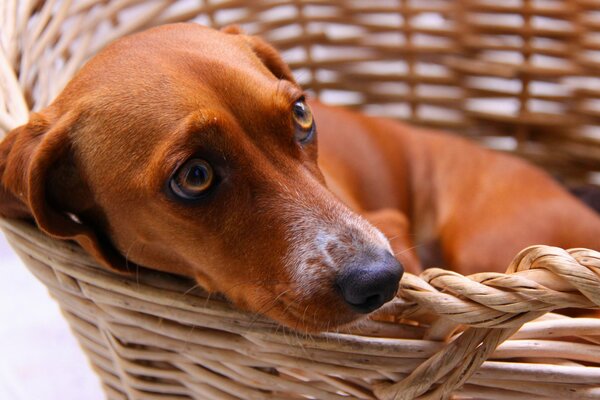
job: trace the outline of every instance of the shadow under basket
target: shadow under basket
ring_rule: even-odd
[[[570,317],[551,312],[563,308],[596,309],[600,308],[600,252],[583,249],[566,250],[534,245],[517,255],[505,274],[485,273],[467,277],[441,269],[429,269],[419,276],[405,275],[398,295],[384,310],[352,329],[309,335],[284,329],[266,318],[239,311],[219,296],[208,296],[187,279],[145,269],[128,278],[104,270],[75,244],[50,238],[23,221],[0,220],[0,225],[16,252],[55,298],[98,375],[108,399],[436,399],[449,398],[506,399],[600,399],[600,318]],[[116,37],[165,23],[190,20],[216,27],[238,23],[249,33],[260,35],[280,50],[304,88],[325,102],[340,103],[374,114],[404,119],[419,125],[441,127],[500,150],[513,152],[542,166],[564,182],[594,184],[600,182],[600,96],[598,46],[600,3],[590,0],[541,2],[525,0],[504,3],[478,0],[233,1],[226,0],[182,1],[29,1],[5,0],[0,10],[0,133],[26,122],[30,111],[42,108],[54,98],[83,63]]]

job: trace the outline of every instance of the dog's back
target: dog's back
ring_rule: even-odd
[[[320,163],[332,189],[343,188],[336,194],[359,211],[367,211],[385,208],[397,209],[409,217],[413,243],[404,245],[443,255],[443,259],[437,259],[442,265],[464,273],[484,271],[504,271],[517,252],[530,245],[545,244],[568,248],[575,247],[600,248],[600,216],[572,195],[540,169],[515,157],[482,148],[465,139],[442,133],[419,129],[386,119],[370,118],[316,103],[312,104],[319,125],[320,143]]]

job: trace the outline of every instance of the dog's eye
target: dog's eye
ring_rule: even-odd
[[[178,169],[170,181],[171,190],[177,195],[185,199],[195,199],[209,189],[213,183],[214,179],[214,173],[212,168],[209,163],[201,159],[194,158],[189,160]]]
[[[295,136],[296,140],[302,144],[310,142],[314,135],[315,128],[311,109],[304,100],[299,100],[294,103],[292,107],[292,113],[295,124],[296,131]]]

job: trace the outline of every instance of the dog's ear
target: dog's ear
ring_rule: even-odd
[[[256,36],[251,36],[244,34],[243,30],[237,25],[230,25],[221,29],[222,32],[230,34],[240,35],[268,69],[272,72],[275,77],[279,79],[284,79],[294,83],[296,83],[289,67],[283,60],[275,48],[274,48],[262,39]]]
[[[25,203],[20,199],[18,194],[23,193],[20,187],[14,187],[13,190],[9,190],[4,184],[0,184],[0,216],[18,219],[24,219],[30,217],[31,213]],[[26,130],[26,126],[25,125],[12,130],[0,143],[0,178],[4,176],[4,172],[6,168],[8,157],[10,153],[10,149],[14,147],[16,140],[20,137],[22,132]],[[18,171],[24,172],[24,167],[16,166],[15,170]]]
[[[80,202],[80,207],[88,207],[92,197],[83,194],[86,189],[77,172],[67,165],[74,165],[71,161],[71,145],[69,135],[70,123],[64,119],[53,126],[41,115],[33,113],[29,123],[11,131],[0,144],[0,215],[11,218],[33,218],[41,230],[56,238],[74,240],[79,244],[105,267],[120,272],[126,272],[132,267],[104,235],[73,215],[69,205]],[[64,200],[69,196],[75,196],[79,199]]]

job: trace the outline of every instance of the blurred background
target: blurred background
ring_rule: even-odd
[[[99,382],[61,315],[57,304],[51,299],[43,285],[36,280],[9,246],[3,234],[0,231],[0,256],[2,272],[0,280],[0,400],[98,400],[103,398]]]

